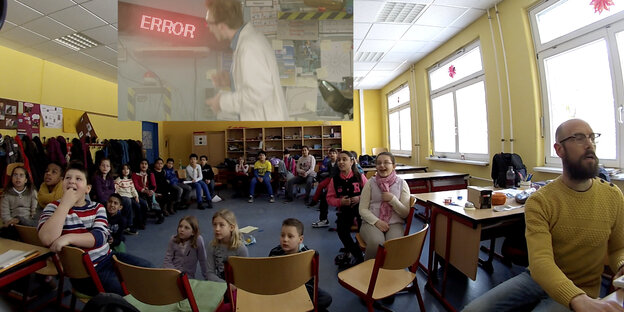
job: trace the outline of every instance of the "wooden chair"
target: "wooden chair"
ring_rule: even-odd
[[[415,292],[419,303],[420,311],[425,311],[423,300],[416,279],[416,272],[425,238],[429,225],[425,224],[422,230],[414,234],[390,240],[379,246],[375,259],[368,260],[360,264],[338,273],[338,279],[340,284],[363,299],[366,303],[368,311],[374,311],[373,306],[376,300],[388,297],[404,289],[411,284],[408,290]],[[382,306],[378,308],[390,310]]]
[[[318,289],[318,279],[319,257],[317,252],[313,250],[282,256],[253,258],[230,256],[226,263],[226,282],[236,287],[236,298],[232,302],[234,311],[312,311],[317,311]],[[314,299],[312,302],[304,284],[314,277]],[[232,299],[233,287],[229,285],[229,295]]]
[[[55,254],[48,259],[46,267],[45,267],[35,272],[44,276],[56,276],[58,280],[57,289],[58,289],[57,298],[54,298],[59,306],[61,304],[63,296],[63,287],[64,279],[62,273],[62,268],[58,256]],[[19,225],[14,225],[22,241],[28,244],[44,247],[39,238],[37,228],[29,226]],[[23,299],[25,304],[26,303],[30,290],[29,291],[30,281],[28,281],[25,290]],[[44,304],[50,303],[49,301]]]
[[[68,246],[64,246],[58,255],[63,268],[63,274],[71,279],[90,279],[93,284],[95,291],[99,292],[105,292],[104,288],[96,272],[88,253],[79,248]],[[80,291],[75,288],[75,285],[72,285],[72,296],[70,308],[74,312],[77,298],[85,303],[91,299],[94,295],[87,294]]]
[[[174,269],[152,268],[147,268],[131,265],[118,260],[116,256],[113,256],[116,271],[120,281],[123,290],[126,295],[130,294],[139,301],[148,304],[157,306],[172,304],[187,299],[193,312],[198,312],[199,309],[186,274]]]
[[[411,225],[415,211],[414,204],[415,206],[415,197],[410,196],[410,208],[407,216],[405,220],[406,221],[405,225],[404,236],[410,235],[409,234],[409,230],[410,232]],[[367,246],[366,242],[362,239],[359,233],[356,234],[356,239],[361,250],[365,252]]]
[[[216,191],[217,190],[227,185],[227,182],[224,182],[223,178],[219,175],[219,169],[216,167],[212,167],[212,170],[214,174],[215,186],[214,186]]]
[[[379,153],[384,152],[388,152],[388,149],[385,147],[373,147],[372,149],[372,153],[375,158]]]

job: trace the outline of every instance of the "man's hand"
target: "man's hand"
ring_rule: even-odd
[[[70,244],[71,243],[69,237],[69,235],[65,234],[67,235],[62,235],[55,240],[50,246],[49,249],[52,251],[57,253],[61,251],[62,247],[63,247]]]
[[[379,220],[374,224],[381,232],[386,233],[389,229],[389,225],[385,221]]]
[[[394,194],[393,194],[389,192],[382,192],[382,193],[381,197],[384,202],[389,202],[395,197]]]
[[[573,311],[577,312],[588,311],[599,311],[616,312],[620,312],[624,311],[624,307],[616,302],[612,301],[603,301],[599,299],[595,299],[591,298],[585,294],[574,297],[570,302],[570,307]]]
[[[218,94],[213,97],[209,99],[206,100],[206,104],[215,114],[220,112],[221,111],[219,103],[220,103],[220,94]]]
[[[230,80],[230,76],[229,72],[225,71],[220,71],[222,72],[218,72],[211,75],[211,79],[213,83],[214,86],[218,88],[230,88],[230,84],[231,84]]]

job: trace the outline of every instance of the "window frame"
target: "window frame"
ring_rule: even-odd
[[[480,49],[481,66],[480,70],[456,81],[445,85],[434,90],[429,89],[430,95],[429,94],[431,129],[430,140],[432,144],[431,150],[434,156],[442,158],[446,158],[459,160],[490,161],[489,133],[487,140],[487,151],[484,153],[461,153],[459,150],[460,140],[458,130],[457,101],[456,92],[459,90],[482,81],[484,88],[486,111],[485,122],[488,123],[487,110],[487,85],[485,82],[485,65],[483,61],[483,55],[480,42],[481,41],[477,40],[470,43],[428,69],[427,70],[427,78],[430,87],[431,85],[431,73],[436,70],[443,68],[458,58],[476,48]],[[435,98],[449,94],[452,93],[455,122],[455,152],[439,152],[435,150],[434,130],[433,101]]]
[[[411,157],[413,149],[412,146],[413,141],[413,137],[412,133],[413,131],[412,120],[411,104],[412,98],[411,89],[406,81],[386,94],[386,102],[388,130],[388,144],[390,152],[396,155],[405,156],[409,156]],[[392,149],[391,139],[392,135],[390,125],[390,115],[394,113],[399,113],[399,145],[401,141],[401,123],[400,116],[402,111],[407,109],[410,117],[410,140],[409,149],[402,149],[405,147],[401,146],[401,149]],[[408,88],[409,99],[406,101],[390,109],[390,103],[389,98],[393,95],[403,90],[404,88]]]
[[[562,167],[561,159],[551,151],[555,142],[554,135],[557,125],[551,125],[551,112],[545,66],[545,60],[549,58],[569,51],[601,39],[605,39],[607,46],[608,60],[612,86],[614,103],[613,104],[615,129],[616,159],[600,159],[600,163],[608,167],[624,168],[624,141],[624,130],[621,126],[622,122],[618,120],[621,116],[617,109],[624,109],[622,105],[624,97],[624,75],[618,49],[616,34],[624,31],[624,11],[618,13],[601,20],[585,26],[543,44],[540,43],[536,17],[538,13],[558,3],[558,1],[547,1],[533,7],[528,11],[538,68],[539,82],[542,104],[542,112],[543,124],[542,133],[544,140],[544,159],[546,167]],[[597,148],[601,148],[599,142]]]

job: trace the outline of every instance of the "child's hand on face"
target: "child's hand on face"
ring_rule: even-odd
[[[71,205],[71,207],[75,206],[82,199],[83,199],[85,195],[80,193],[77,189],[71,188],[69,188],[65,190],[63,195],[61,199],[60,200],[61,203],[67,203]]]

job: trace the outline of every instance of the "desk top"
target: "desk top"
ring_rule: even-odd
[[[428,167],[426,166],[419,166],[401,165],[397,165],[395,169],[396,172],[407,171],[426,171]],[[376,171],[376,166],[371,166],[373,167],[367,167],[363,168],[363,171],[366,172],[372,171]]]
[[[42,247],[8,239],[0,238],[0,254],[12,249],[15,250],[27,251],[30,250],[36,250],[40,253],[37,256],[7,269],[7,270],[0,273],[0,277],[6,276],[22,269],[26,267],[43,259],[47,259],[52,253],[48,248]]]
[[[404,180],[411,180],[426,179],[443,178],[462,177],[466,177],[470,174],[466,173],[462,173],[442,171],[435,171],[431,172],[414,173],[400,174],[397,175]]]
[[[467,200],[467,192],[466,188],[461,190],[454,190],[428,193],[414,194],[411,195],[421,202],[428,202],[444,209],[449,210],[457,214],[465,217],[474,221],[482,221],[497,218],[524,214],[524,207],[506,211],[497,212],[491,209],[481,209],[467,210],[463,208]],[[444,198],[452,197],[452,203],[460,206],[450,205],[444,205]],[[514,206],[518,205],[513,198],[508,198],[506,204]],[[458,200],[458,196],[462,196],[462,200]]]

